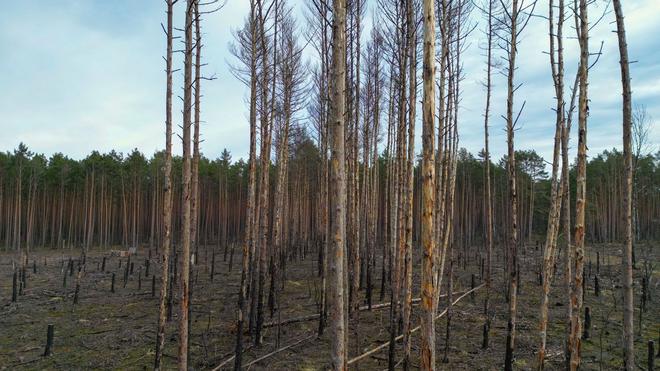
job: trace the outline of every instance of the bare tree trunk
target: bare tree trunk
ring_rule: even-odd
[[[191,177],[191,195],[190,199],[191,213],[191,225],[190,229],[191,241],[190,245],[191,249],[190,254],[192,258],[190,262],[190,268],[194,275],[194,265],[196,265],[199,259],[198,253],[199,235],[199,164],[200,154],[199,150],[200,124],[201,77],[201,55],[202,43],[200,25],[199,0],[195,0],[194,8],[195,40],[194,44],[195,48],[194,85],[194,118],[192,124],[194,128],[193,135],[193,147]],[[192,312],[192,288],[190,288],[188,303],[188,322],[190,327]],[[188,358],[190,358],[190,338],[188,335]]]
[[[240,289],[237,312],[237,331],[234,368],[236,370],[241,370],[242,364],[242,346],[243,326],[245,320],[248,283],[250,269],[249,264],[254,253],[254,237],[255,222],[256,186],[256,152],[257,90],[257,69],[256,22],[255,5],[254,0],[250,0],[250,17],[249,21],[250,43],[250,58],[249,62],[250,68],[250,147],[249,158],[247,207],[245,219],[245,225],[244,238],[242,250],[242,264]]]
[[[413,266],[412,262],[413,256],[413,209],[414,165],[415,158],[414,147],[416,104],[417,82],[416,76],[417,72],[417,37],[416,33],[417,23],[417,18],[412,0],[407,0],[406,6],[407,44],[406,58],[409,58],[408,72],[409,76],[408,119],[408,138],[405,193],[406,197],[404,201],[405,219],[404,229],[405,233],[404,270],[405,274],[404,291],[403,319],[404,351],[403,369],[407,371],[410,367],[410,358],[411,346],[410,339],[412,303],[412,272]]]
[[[328,200],[329,184],[328,147],[329,135],[328,114],[329,76],[328,56],[329,54],[328,23],[326,19],[329,7],[327,5],[326,0],[314,0],[313,4],[317,5],[317,9],[319,13],[318,22],[320,23],[319,30],[321,37],[319,49],[321,58],[319,76],[319,105],[320,109],[319,120],[319,139],[321,151],[321,160],[320,209],[320,231],[321,238],[319,250],[319,270],[321,277],[321,287],[319,311],[319,318],[318,335],[322,336],[327,320],[327,287],[328,269],[327,258],[328,254],[329,218]]]
[[[423,124],[422,142],[423,146],[422,173],[422,207],[421,230],[421,242],[423,251],[421,292],[422,300],[421,333],[422,342],[420,352],[421,370],[435,370],[435,339],[434,312],[436,300],[435,296],[436,290],[434,286],[435,256],[435,233],[434,222],[435,200],[435,163],[434,132],[435,92],[435,13],[433,0],[424,0],[423,7],[423,102],[422,106]]]
[[[354,87],[354,93],[352,97],[351,104],[354,108],[353,132],[351,136],[352,141],[351,149],[348,161],[351,165],[349,169],[349,187],[348,191],[351,196],[349,199],[349,217],[348,224],[350,241],[348,245],[353,247],[350,249],[351,257],[351,278],[349,290],[349,314],[357,314],[359,306],[358,293],[360,287],[361,267],[361,262],[363,258],[360,251],[360,233],[358,212],[360,199],[359,194],[359,170],[358,153],[360,113],[360,58],[361,54],[360,45],[361,32],[362,4],[365,0],[352,0],[349,6],[351,9],[353,23],[355,44],[354,54],[350,58],[355,58],[355,80],[352,79],[352,72],[351,75],[351,83]]]
[[[201,56],[202,42],[200,26],[200,16],[198,8],[200,0],[196,0],[194,13],[195,33],[195,40],[194,44],[195,48],[194,83],[194,114],[193,125],[194,129],[193,134],[193,152],[191,176],[192,176],[191,185],[191,243],[192,253],[195,259],[193,264],[197,264],[199,257],[197,256],[199,221],[199,167],[200,153],[199,149],[200,139],[200,109],[201,87]]]
[[[493,16],[494,0],[488,0],[488,7],[487,51],[486,104],[484,118],[484,153],[485,189],[484,194],[486,225],[486,265],[485,269],[486,283],[486,296],[484,304],[484,312],[486,319],[484,324],[482,348],[486,349],[489,345],[490,319],[490,298],[492,283],[492,276],[491,278],[492,266],[493,230],[493,219],[490,170],[491,165],[489,147],[489,128],[490,110],[492,86],[492,70],[493,64],[492,60],[493,32]]]
[[[573,289],[571,293],[571,304],[572,308],[571,329],[569,340],[569,346],[571,358],[569,367],[571,371],[579,369],[580,363],[580,353],[582,328],[581,321],[581,312],[583,301],[583,288],[582,283],[583,277],[584,255],[585,222],[586,204],[586,143],[588,108],[588,72],[589,64],[588,34],[589,28],[587,10],[587,0],[579,0],[578,29],[578,38],[580,47],[578,118],[579,122],[578,137],[578,152],[576,168],[577,175],[576,180],[576,216],[574,236],[575,244],[575,253],[573,266],[574,272]]]
[[[263,12],[262,1],[257,1],[260,18],[260,33],[262,68],[262,106],[261,129],[261,170],[258,206],[259,213],[258,234],[258,243],[259,251],[257,263],[258,280],[256,289],[257,301],[257,307],[254,343],[258,346],[262,341],[262,329],[264,320],[263,303],[266,274],[269,222],[269,198],[270,184],[269,179],[271,144],[273,120],[275,109],[275,95],[277,80],[277,74],[274,67],[271,72],[268,67],[270,63],[268,52],[266,29],[266,20],[267,14]],[[274,33],[272,65],[277,65],[277,34],[279,21],[278,14],[279,9],[278,0],[274,1]],[[272,86],[270,101],[267,97],[269,82]]]
[[[572,116],[575,106],[575,100],[579,78],[579,74],[576,72],[571,99],[568,113],[566,115],[566,121],[562,133],[562,194],[563,192],[562,201],[561,222],[564,239],[563,244],[565,250],[565,276],[564,278],[567,308],[566,313],[566,338],[564,343],[565,351],[565,364],[567,369],[570,362],[570,351],[569,342],[572,312],[572,307],[570,304],[570,300],[572,288],[572,264],[574,257],[574,246],[571,242],[571,233],[570,196],[568,146],[572,122]]]
[[[508,44],[507,93],[507,107],[506,111],[508,160],[507,165],[507,170],[509,186],[510,220],[508,244],[508,263],[509,287],[508,298],[509,306],[505,360],[504,369],[508,371],[513,370],[513,354],[515,346],[516,317],[517,305],[518,263],[517,259],[518,237],[517,182],[514,143],[514,131],[516,122],[514,116],[514,75],[516,66],[518,27],[519,8],[518,0],[513,0],[508,24],[510,36],[510,40]]]
[[[167,0],[167,51],[165,55],[165,73],[167,77],[167,89],[165,95],[165,155],[164,184],[165,192],[163,204],[163,247],[161,251],[160,303],[158,313],[158,331],[156,334],[156,353],[154,359],[154,370],[160,370],[165,342],[165,323],[167,320],[167,291],[169,283],[169,270],[170,248],[172,229],[172,182],[171,178],[172,170],[172,48],[173,14],[174,0]]]
[[[269,305],[272,317],[276,308],[279,307],[278,286],[282,287],[284,281],[280,282],[280,263],[283,259],[284,231],[283,221],[285,217],[285,203],[288,193],[289,132],[292,115],[298,108],[298,96],[300,87],[301,61],[295,33],[293,21],[285,15],[282,24],[283,29],[282,33],[281,50],[282,55],[279,68],[281,72],[282,84],[282,119],[278,144],[277,169],[277,183],[274,197],[273,226],[273,249],[270,260],[271,280],[269,296]]]
[[[634,341],[633,324],[634,308],[632,260],[633,242],[632,208],[633,174],[632,151],[632,141],[631,137],[632,125],[631,90],[627,42],[626,37],[623,13],[620,0],[614,0],[613,3],[616,17],[618,41],[619,46],[623,103],[623,137],[625,184],[623,203],[624,213],[623,218],[625,233],[622,263],[624,309],[623,329],[624,365],[625,370],[634,370]]]
[[[345,341],[345,318],[344,265],[344,257],[346,253],[346,226],[345,222],[346,202],[345,142],[344,137],[345,83],[346,69],[345,64],[346,42],[345,36],[346,22],[346,0],[333,0],[333,28],[331,78],[331,91],[329,120],[331,139],[330,179],[331,183],[330,198],[330,231],[329,262],[329,295],[331,306],[332,366],[333,370],[347,370],[347,351]]]
[[[550,62],[556,97],[556,125],[554,143],[551,182],[551,192],[550,199],[551,203],[549,211],[546,238],[543,253],[543,277],[542,298],[540,312],[540,327],[541,343],[538,353],[538,370],[543,370],[544,366],[548,312],[548,298],[555,262],[555,252],[557,241],[562,195],[561,181],[559,177],[560,148],[562,134],[565,123],[564,104],[563,92],[564,88],[563,41],[562,36],[564,16],[564,0],[559,0],[559,12],[556,35],[554,28],[554,1],[549,0],[549,9]],[[555,37],[557,44],[555,49]]]
[[[193,28],[194,9],[196,4],[196,0],[187,0],[186,10],[185,33],[184,78],[183,123],[183,155],[182,186],[182,246],[180,264],[180,286],[181,298],[179,316],[179,345],[178,352],[179,370],[184,371],[188,370],[188,352],[189,312],[188,308],[189,304],[190,254],[191,246],[191,199],[192,195],[191,184],[191,150],[190,146],[191,134],[192,82]]]

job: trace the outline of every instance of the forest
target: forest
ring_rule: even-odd
[[[43,155],[33,153],[21,143],[13,152],[0,153],[0,171],[3,181],[0,185],[0,210],[3,222],[0,226],[0,241],[6,252],[23,247],[28,255],[31,248],[79,249],[86,241],[87,228],[90,228],[90,246],[108,249],[114,246],[145,246],[154,249],[162,244],[163,167],[165,152],[158,152],[147,158],[136,149],[128,154],[113,152],[102,154],[96,152],[77,162],[59,153],[47,158]],[[233,161],[230,153],[224,149],[221,158],[211,160],[201,155],[199,159],[199,185],[200,209],[195,251],[201,246],[204,254],[219,252],[225,261],[229,253],[241,254],[234,249],[244,237],[249,166],[241,159]],[[282,231],[283,246],[297,246],[322,238],[318,205],[320,196],[313,191],[319,187],[320,155],[316,143],[303,128],[290,134],[287,193],[300,195],[298,199],[286,201],[284,220],[291,221]],[[596,155],[587,164],[587,189],[593,200],[587,206],[586,240],[595,243],[614,243],[622,239],[624,229],[619,200],[624,186],[622,152],[613,149]],[[483,153],[477,157],[461,147],[456,154],[456,208],[463,211],[454,221],[455,234],[453,243],[461,249],[467,249],[483,243],[484,211]],[[526,244],[536,244],[544,233],[548,220],[550,180],[545,168],[545,160],[533,150],[516,150],[520,213],[517,221]],[[657,191],[660,174],[660,151],[636,158],[634,185],[636,203],[634,220],[635,240],[642,242],[660,240],[660,195]],[[494,219],[494,240],[497,245],[505,242],[507,226],[506,157],[490,165]],[[390,160],[384,151],[376,157],[377,170],[376,188],[387,184],[387,165]],[[181,184],[173,184],[173,214],[181,209]],[[421,210],[421,195],[416,187],[413,196],[413,217],[418,220]],[[181,178],[182,158],[176,155],[172,159],[172,177]],[[384,194],[378,193],[374,208],[380,212],[387,207]],[[181,232],[181,220],[175,217],[171,233],[176,241]],[[386,229],[385,218],[375,218],[377,237]],[[414,167],[414,184],[420,184],[420,165],[418,160]],[[568,174],[572,185],[575,181],[575,168],[571,167]],[[415,222],[414,241],[419,239],[419,224]],[[277,166],[270,164],[270,176],[277,175]],[[17,192],[21,192],[21,206],[17,207]],[[575,198],[575,188],[571,187],[571,195]],[[91,227],[86,222],[91,217]]]
[[[225,68],[247,88],[245,131],[249,131],[248,158],[237,158],[226,148],[215,160],[203,154],[208,147],[227,148],[221,138],[203,137],[205,107],[215,104],[204,99],[203,85],[225,83],[206,73],[205,41],[212,17],[232,6],[232,1],[163,0],[163,118],[161,151],[94,151],[79,159],[62,151],[46,155],[33,150],[27,141],[0,153],[0,369],[105,369],[446,370],[653,370],[660,353],[660,291],[660,150],[647,106],[635,102],[622,0],[551,0],[251,0],[241,28],[233,30]],[[544,56],[555,94],[546,113],[554,129],[544,140],[552,144],[552,158],[544,158],[534,145],[517,140],[527,101],[520,94],[518,47],[531,23],[543,23],[547,30]],[[611,23],[616,35],[620,81],[616,112],[620,145],[598,152],[589,150],[590,74],[603,53],[589,33],[598,22]],[[479,136],[482,146],[475,154],[463,146],[465,63],[466,58],[483,58],[483,101],[471,109],[482,112]],[[506,143],[492,143],[493,130],[504,130]],[[506,148],[500,159],[491,155],[493,145]],[[477,33],[484,43],[477,46],[468,42]],[[174,153],[172,141],[180,141],[182,153]],[[564,56],[573,47],[577,58]]]

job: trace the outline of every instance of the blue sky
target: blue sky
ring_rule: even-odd
[[[166,42],[159,23],[165,22],[165,5],[163,0],[22,0],[6,2],[0,15],[0,119],[0,151],[13,150],[22,140],[34,151],[48,155],[59,151],[75,158],[82,158],[93,150],[126,152],[136,147],[148,155],[164,146],[164,103],[165,81],[163,55]],[[218,78],[203,85],[202,125],[202,150],[206,156],[217,157],[226,146],[235,158],[246,157],[249,144],[245,87],[230,74],[228,64],[234,60],[227,50],[233,31],[241,25],[250,8],[248,0],[227,0],[227,4],[220,12],[206,16],[203,22],[205,73]],[[523,84],[516,96],[517,107],[526,101],[516,141],[517,148],[536,148],[548,161],[551,157],[554,123],[553,92],[548,61],[547,21],[535,17],[525,31],[520,48],[517,82]],[[603,55],[590,74],[590,112],[588,138],[589,154],[594,155],[604,149],[621,146],[621,100],[617,42],[613,22],[614,16],[612,12],[592,30],[591,50],[596,51],[603,41]],[[636,61],[632,66],[633,96],[636,103],[645,105],[650,116],[657,120],[660,115],[660,25],[655,18],[660,12],[660,0],[629,0],[624,2],[630,59]],[[479,30],[471,35],[470,46],[463,57],[465,74],[459,126],[460,145],[475,153],[482,148],[483,139],[482,114],[484,102],[483,79],[484,58],[478,46],[484,37]],[[493,156],[500,157],[506,149],[503,114],[505,103],[505,81],[499,77],[495,80],[491,137]],[[577,47],[575,40],[567,40],[567,85],[571,85],[576,63]],[[660,127],[655,123],[649,136],[655,149],[660,147]],[[183,22],[183,1],[178,1],[175,21],[180,28]],[[297,14],[302,14],[303,0],[290,0]],[[589,11],[594,19],[603,10],[603,1]],[[175,98],[175,125],[181,122],[180,106]],[[547,0],[539,0],[537,12],[547,13]],[[180,93],[180,76],[176,76],[175,95]],[[573,30],[567,26],[565,33],[572,38]],[[181,66],[181,57],[177,56],[174,63]],[[367,0],[371,10],[376,1]],[[180,143],[174,149],[180,153]]]

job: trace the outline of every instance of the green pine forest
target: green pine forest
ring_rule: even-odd
[[[82,160],[74,160],[60,153],[49,157],[31,152],[22,142],[13,152],[0,153],[0,216],[0,242],[5,250],[12,251],[19,247],[80,248],[90,232],[93,246],[108,248],[148,245],[159,246],[162,240],[163,166],[164,152],[158,152],[148,157],[136,149],[126,154],[112,151],[104,154],[94,152]],[[243,159],[234,160],[229,152],[224,150],[220,158],[211,160],[201,155],[199,164],[200,200],[198,242],[203,245],[217,245],[223,248],[240,241],[244,233],[248,166]],[[288,199],[286,210],[294,221],[286,226],[284,246],[298,246],[305,241],[317,239],[319,194],[313,191],[317,188],[321,163],[317,144],[304,129],[292,134],[289,158],[288,193],[302,196]],[[591,200],[587,205],[587,237],[589,242],[598,243],[621,241],[623,231],[620,200],[623,178],[622,152],[612,149],[593,156],[587,164],[587,187]],[[483,242],[483,159],[461,148],[458,152],[456,196],[456,242],[463,247]],[[535,241],[546,231],[549,202],[549,182],[546,161],[533,150],[516,151],[519,173],[521,235],[528,241]],[[635,158],[634,186],[636,239],[640,241],[660,239],[660,151]],[[494,231],[497,241],[502,243],[507,226],[506,157],[491,165],[495,219]],[[386,184],[387,152],[379,156],[379,184]],[[174,182],[174,216],[180,207],[181,185]],[[181,178],[181,156],[173,156],[173,178]],[[87,231],[87,212],[92,203],[92,230]],[[180,218],[174,218],[174,242],[180,227]],[[419,195],[415,192],[415,213],[419,213]],[[571,185],[575,184],[575,170],[571,167]],[[270,172],[275,175],[275,164],[271,163]],[[385,210],[382,201],[377,210]],[[415,174],[420,170],[417,162]],[[574,198],[574,186],[570,188]]]

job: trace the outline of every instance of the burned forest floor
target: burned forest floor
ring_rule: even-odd
[[[141,247],[131,258],[132,274],[126,257],[110,256],[110,250],[94,249],[89,253],[78,304],[73,304],[76,276],[68,262],[77,267],[78,249],[43,249],[31,252],[26,273],[26,286],[16,302],[12,302],[13,262],[16,256],[9,252],[0,252],[0,370],[78,370],[99,369],[140,370],[153,368],[161,269],[155,248]],[[288,262],[278,307],[271,319],[266,300],[266,326],[262,345],[253,348],[247,338],[242,365],[254,370],[319,370],[328,368],[330,355],[329,331],[317,338],[318,319],[304,319],[317,313],[320,289],[315,251],[303,258],[298,257]],[[213,369],[226,362],[221,369],[231,369],[236,333],[236,310],[240,279],[240,249],[236,247],[231,269],[223,257],[224,249],[216,248],[214,278],[210,277],[213,246],[199,248],[199,259],[192,272],[192,310],[190,348],[191,366],[195,369]],[[437,370],[501,370],[503,365],[507,317],[506,288],[501,247],[496,247],[493,274],[492,306],[493,312],[489,349],[482,349],[483,307],[486,289],[482,287],[461,299],[453,308],[448,343],[446,339],[447,315],[436,321],[436,346]],[[587,245],[585,306],[590,308],[591,318],[590,337],[582,342],[582,370],[614,370],[622,366],[622,298],[620,278],[621,244]],[[646,368],[647,340],[656,340],[656,354],[660,331],[660,245],[656,242],[636,245],[635,294],[635,335],[636,361],[641,370]],[[541,253],[533,242],[521,249],[515,369],[532,370],[539,341],[538,318],[541,290],[539,279]],[[562,369],[567,299],[563,269],[564,256],[560,256],[551,292],[546,369]],[[389,306],[361,311],[351,320],[349,336],[349,360],[389,340]],[[480,247],[473,247],[467,252],[455,251],[453,299],[483,282]],[[167,324],[164,369],[176,369],[178,308],[175,302],[172,321]],[[353,370],[382,370],[388,368],[386,347],[350,365]],[[389,291],[380,298],[381,259],[378,255],[375,276],[373,305],[389,302]],[[53,354],[43,357],[48,324],[54,324]],[[419,297],[419,248],[415,248],[413,298]],[[419,333],[412,334],[412,369],[419,368]],[[643,277],[650,277],[647,288],[650,298],[640,320]],[[412,327],[419,325],[419,305],[413,305]],[[402,343],[397,342],[396,361],[403,357]],[[447,297],[442,297],[439,312],[447,307]],[[443,280],[442,295],[447,293],[447,277]],[[113,273],[115,277],[115,293],[111,292]],[[596,276],[599,282],[599,296],[595,292]],[[148,277],[145,261],[150,261]],[[359,295],[363,299],[365,291],[361,289]],[[151,292],[155,281],[155,295]]]

